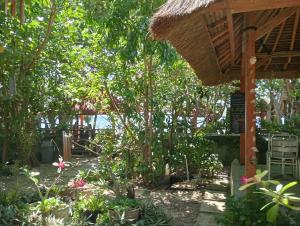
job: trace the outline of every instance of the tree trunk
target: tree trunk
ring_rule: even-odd
[[[148,166],[149,171],[151,171],[152,152],[151,148],[152,128],[152,115],[150,107],[150,102],[152,97],[151,84],[152,60],[152,56],[148,61],[145,57],[144,62],[145,66],[144,79],[144,93],[145,97],[144,106],[144,128],[145,126],[144,141],[143,156],[145,165]],[[148,174],[144,176],[148,177]]]

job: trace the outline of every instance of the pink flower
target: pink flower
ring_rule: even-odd
[[[248,183],[249,181],[248,177],[246,176],[241,176],[240,180],[240,184],[242,184],[243,185]]]
[[[86,181],[84,179],[80,178],[81,179],[76,179],[72,181],[70,181],[72,182],[68,185],[73,188],[77,188],[84,187],[86,183]]]
[[[69,166],[69,164],[63,161],[63,159],[60,155],[59,158],[59,162],[55,162],[51,165],[58,167],[58,173],[59,173],[67,166]]]

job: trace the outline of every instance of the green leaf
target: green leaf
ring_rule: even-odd
[[[277,204],[275,205],[268,210],[267,215],[267,221],[271,223],[275,223],[277,219],[279,208],[279,204]]]
[[[291,182],[287,184],[280,190],[280,194],[282,194],[288,189],[298,184],[298,182],[296,181],[292,181],[294,182]]]
[[[270,202],[265,205],[260,209],[262,211],[263,210],[268,206],[274,203],[275,202]]]
[[[287,196],[287,198],[291,201],[296,202],[300,202],[300,198],[299,197],[291,196]]]
[[[257,183],[251,182],[253,183],[249,183],[244,185],[239,188],[240,191],[242,191],[255,184]]]
[[[269,180],[265,182],[276,185],[280,184],[280,182],[275,180]]]

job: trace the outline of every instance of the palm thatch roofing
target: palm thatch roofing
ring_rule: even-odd
[[[251,12],[255,13],[256,21],[256,55],[257,61],[256,66],[258,79],[267,78],[295,78],[300,77],[300,31],[299,14],[300,0],[257,0],[253,1],[247,0],[168,0],[155,14],[152,19],[150,27],[150,31],[153,38],[161,41],[166,40],[170,42],[183,57],[189,63],[204,85],[215,85],[224,83],[239,79],[241,70],[242,46],[242,39],[245,27],[245,21],[244,17],[245,13]]]

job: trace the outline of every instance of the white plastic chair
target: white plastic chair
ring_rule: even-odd
[[[297,178],[298,178],[298,169],[299,165],[298,154],[298,137],[293,135],[285,134],[276,134],[271,137],[271,139],[269,135],[269,143],[267,155],[267,167],[268,173],[269,171],[268,177],[270,180],[271,172],[271,165],[281,165],[281,172],[283,176],[285,173],[285,166],[292,166],[293,171],[293,175]]]

